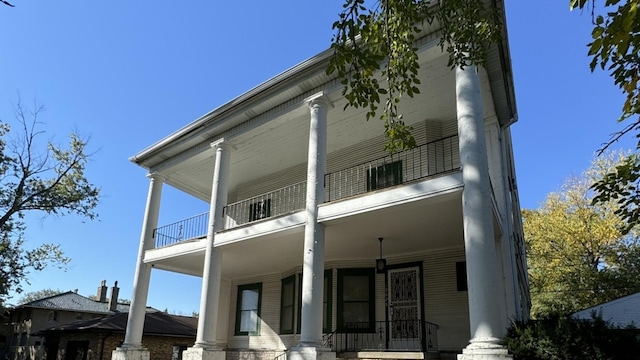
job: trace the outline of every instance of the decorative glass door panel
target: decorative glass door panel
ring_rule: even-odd
[[[388,307],[389,329],[389,348],[399,350],[421,350],[420,296],[421,282],[419,268],[416,266],[404,268],[388,270]]]

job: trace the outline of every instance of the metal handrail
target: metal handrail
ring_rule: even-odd
[[[438,325],[430,322],[418,320],[396,320],[394,321],[360,322],[345,323],[336,332],[332,333],[331,349],[336,352],[373,351],[407,351],[438,352]]]
[[[435,175],[458,169],[460,165],[457,134],[434,141],[429,142],[410,150],[383,157],[324,175],[325,183],[326,203]],[[263,194],[226,205],[223,210],[225,222],[224,229],[229,229],[262,220],[297,212],[305,208],[306,180]],[[207,232],[208,222],[208,212],[154,229],[155,244],[157,248],[188,240],[205,236]]]
[[[412,149],[358,164],[338,171],[326,174],[325,179],[326,201],[333,201],[408,182],[458,169],[460,165],[458,146],[458,136],[455,135],[429,142]]]

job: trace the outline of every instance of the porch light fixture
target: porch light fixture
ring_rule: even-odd
[[[386,270],[386,261],[387,260],[382,257],[382,246],[383,238],[379,236],[378,241],[379,239],[380,253],[380,258],[376,260],[376,272],[379,273],[384,273]]]

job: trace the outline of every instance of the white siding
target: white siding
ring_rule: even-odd
[[[297,345],[300,335],[279,335],[281,280],[293,274],[301,275],[301,266],[280,274],[271,274],[259,277],[230,281],[228,321],[228,348],[233,349],[273,349],[282,350]],[[465,260],[463,249],[447,249],[428,253],[414,254],[393,258],[387,258],[388,266],[421,263],[423,270],[423,304],[424,320],[439,325],[438,336],[440,350],[451,350],[458,351],[468,344],[469,332],[468,300],[466,291],[457,291],[456,272],[456,262]],[[235,318],[238,285],[262,283],[261,324],[259,336],[235,336]],[[324,267],[332,270],[332,329],[335,330],[337,323],[337,269],[356,268],[374,268],[375,259],[354,261],[346,260],[328,262]],[[385,298],[385,275],[375,274],[375,315],[376,321],[386,320]],[[297,326],[298,299],[296,296],[296,330]],[[300,285],[296,279],[296,288]]]

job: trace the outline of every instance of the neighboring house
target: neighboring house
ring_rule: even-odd
[[[613,325],[623,328],[629,326],[633,326],[636,328],[640,328],[640,292],[632,294],[579,311],[571,315],[573,318],[580,319],[592,319],[593,314],[599,314],[603,320],[610,322]]]
[[[112,351],[123,342],[128,313],[119,313],[110,316],[53,327],[39,332],[46,340],[46,351],[48,360],[107,360],[111,358]],[[158,311],[152,311],[145,314],[143,341],[150,350],[150,360],[180,360],[185,349],[195,341],[197,318],[183,316],[171,315]]]
[[[384,151],[383,122],[365,119],[366,110],[346,106],[339,77],[324,72],[334,51],[328,50],[292,68],[206,114],[135,155],[130,161],[148,170],[150,182],[135,276],[133,301],[124,342],[113,354],[114,360],[147,358],[149,346],[142,341],[144,309],[153,268],[202,277],[202,292],[190,295],[201,300],[197,341],[185,352],[185,359],[273,359],[277,356],[300,359],[347,357],[392,358],[420,358],[461,354],[460,359],[500,359],[509,357],[499,342],[511,320],[528,318],[530,306],[525,255],[510,130],[517,117],[506,32],[501,44],[490,47],[485,68],[450,69],[447,55],[437,46],[439,29],[427,24],[416,42],[420,58],[420,94],[403,100],[399,106],[418,143],[416,148],[391,155]],[[168,225],[158,223],[163,183],[210,205],[210,212]]]
[[[16,306],[9,311],[8,323],[9,331],[12,335],[9,344],[10,358],[16,360],[42,358],[44,354],[43,337],[34,335],[42,329],[83,320],[98,318],[121,312],[128,312],[129,304],[122,304],[117,302],[119,289],[116,281],[108,299],[106,281],[102,281],[95,300],[86,297],[70,291],[36,300]]]

